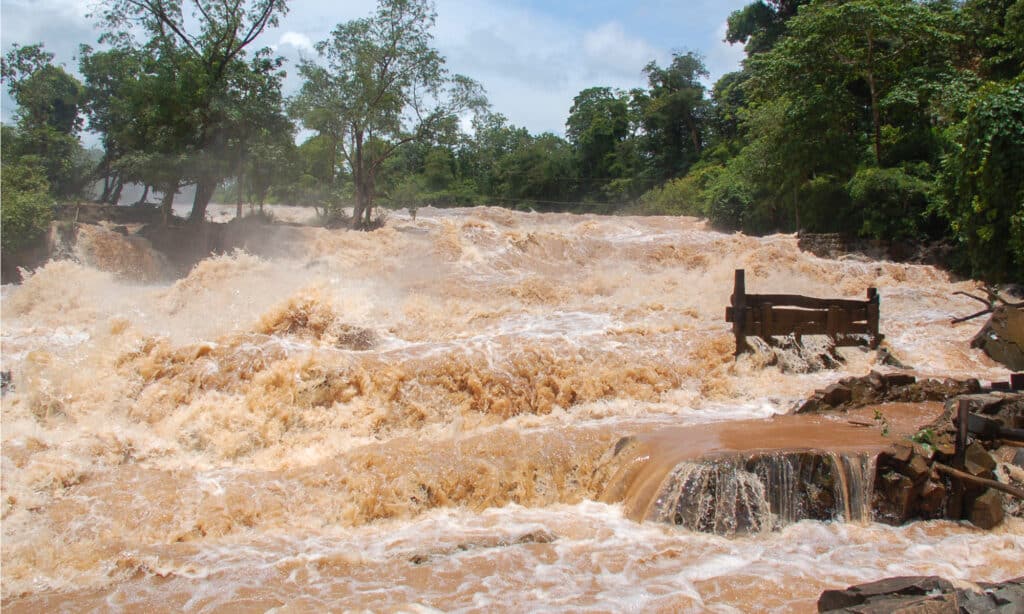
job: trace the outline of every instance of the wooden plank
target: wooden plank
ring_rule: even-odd
[[[828,328],[826,323],[818,322],[805,322],[790,326],[783,326],[776,320],[774,320],[767,336],[785,336],[790,334],[807,335],[828,335]],[[838,336],[847,335],[861,335],[871,338],[867,325],[863,323],[851,323],[845,329],[835,334]],[[750,316],[742,332],[742,336],[759,336],[764,337],[762,323]]]
[[[760,311],[760,336],[767,341],[773,334],[773,311],[771,303],[762,303]]]
[[[766,302],[778,306],[798,307],[808,309],[827,309],[831,306],[839,306],[845,308],[865,308],[870,301],[847,299],[825,299],[798,295],[778,294],[745,294],[745,304],[752,306],[756,306]]]

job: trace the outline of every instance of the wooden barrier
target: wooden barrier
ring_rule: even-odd
[[[828,335],[839,346],[867,343],[875,349],[884,337],[879,332],[879,297],[876,288],[867,288],[867,300],[833,299],[821,299],[797,295],[775,294],[747,294],[745,287],[745,271],[739,268],[735,273],[735,284],[730,306],[726,310],[726,321],[732,323],[736,342],[736,356],[749,349],[745,336],[758,336],[770,343],[773,336],[793,335],[799,340],[802,335]]]

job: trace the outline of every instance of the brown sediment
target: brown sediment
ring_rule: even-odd
[[[595,609],[706,607],[711,598],[749,610],[741,590],[767,591],[769,605],[807,604],[808,595],[791,597],[777,587],[808,582],[796,541],[844,542],[851,548],[871,546],[850,572],[836,561],[832,577],[858,580],[903,554],[885,541],[894,534],[872,527],[847,528],[859,537],[816,538],[825,525],[800,526],[789,537],[762,536],[732,543],[623,520],[621,508],[593,504],[634,448],[613,455],[616,440],[631,433],[669,454],[719,453],[746,445],[743,434],[704,425],[677,436],[694,447],[684,453],[658,441],[657,430],[725,410],[742,419],[777,412],[841,376],[862,376],[875,367],[875,355],[850,349],[837,373],[783,373],[754,357],[732,358],[732,337],[723,318],[734,268],[745,268],[758,287],[807,295],[861,294],[868,285],[881,288],[884,332],[896,356],[925,372],[994,379],[1005,372],[965,344],[972,331],[948,327],[948,315],[966,310],[952,291],[974,289],[932,268],[879,262],[826,261],[801,253],[793,236],[751,237],[713,233],[695,219],[523,214],[495,208],[443,211],[427,209],[370,233],[289,227],[275,244],[205,259],[174,284],[149,283],[145,253],[118,260],[114,232],[95,234],[90,258],[49,263],[19,286],[3,288],[2,355],[13,385],[2,398],[2,564],[4,609],[125,604],[125,608],[197,606],[394,609],[419,602],[444,609],[582,604]],[[990,580],[1021,559],[1018,535],[998,532],[971,569]],[[775,569],[778,585],[755,569],[701,572],[700,558],[752,557],[767,547],[787,553]],[[848,415],[838,431],[868,446],[881,430],[871,415]],[[967,529],[945,525],[922,539],[957,545]],[[941,567],[962,554],[918,557],[921,568]],[[476,570],[510,578],[504,593]],[[899,414],[887,415],[892,433],[903,432]],[[517,540],[544,529],[554,540]],[[369,558],[355,555],[389,544]]]

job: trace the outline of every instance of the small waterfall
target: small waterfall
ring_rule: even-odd
[[[777,452],[744,456],[733,456],[680,463],[668,474],[646,516],[647,520],[680,525],[692,530],[728,535],[772,530],[803,519],[838,519],[856,522],[869,521],[871,516],[870,504],[877,455],[870,453]]]
[[[830,453],[829,457],[833,465],[837,478],[834,483],[835,498],[839,503],[837,511],[841,511],[843,520],[850,522],[869,522],[871,518],[871,495],[873,491],[877,459],[877,455],[864,453],[852,455],[848,454]]]

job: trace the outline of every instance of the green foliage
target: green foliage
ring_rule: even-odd
[[[28,160],[14,158],[5,151],[2,159],[3,196],[0,205],[0,227],[2,227],[2,247],[5,252],[13,251],[29,245],[36,240],[45,232],[52,217],[53,200],[49,193],[49,186],[42,168],[33,164]],[[5,134],[5,150],[7,138]]]
[[[436,18],[433,5],[426,0],[379,0],[374,16],[339,24],[327,39],[316,46],[324,65],[304,59],[298,68],[305,81],[299,94],[292,102],[291,111],[306,127],[317,131],[336,144],[352,175],[356,199],[354,220],[357,225],[369,225],[377,189],[378,176],[386,162],[405,144],[450,138],[457,128],[459,113],[486,105],[480,85],[465,77],[448,73],[442,56],[431,47],[432,31]]]
[[[908,174],[901,168],[882,169],[869,167],[859,170],[847,185],[851,202],[862,221],[860,232],[862,236],[878,239],[912,239],[921,237],[920,227],[929,204],[928,200],[929,184],[923,180]]]
[[[715,176],[708,186],[706,197],[708,201],[708,218],[715,227],[722,230],[740,230],[744,225],[745,219],[754,201],[754,188],[749,179],[739,172],[738,165],[731,165],[722,172]]]
[[[642,215],[675,215],[708,216],[707,188],[721,171],[721,167],[708,165],[696,167],[683,177],[670,180],[661,186],[653,188],[641,196],[637,205],[631,212]]]
[[[980,90],[971,104],[964,122],[954,130],[954,139],[957,146],[944,163],[947,198],[942,204],[941,212],[950,222],[954,235],[965,251],[965,266],[970,273],[995,282],[1024,279],[1024,155],[1024,77],[1007,84],[989,84]]]

